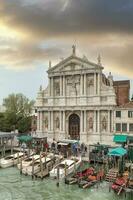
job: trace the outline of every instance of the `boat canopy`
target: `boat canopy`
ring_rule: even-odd
[[[64,140],[59,141],[59,143],[63,143],[72,144],[79,143],[79,141],[77,140],[64,139]]]
[[[114,135],[113,141],[117,143],[123,143],[127,142],[127,140],[128,136],[126,135]]]
[[[120,157],[123,156],[127,154],[127,150],[121,147],[119,147],[114,149],[113,149],[109,151],[108,155],[111,156],[116,156]]]
[[[25,135],[18,137],[18,140],[21,142],[28,142],[32,141],[33,137],[28,135]]]

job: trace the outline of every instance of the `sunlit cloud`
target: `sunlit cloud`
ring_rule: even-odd
[[[110,1],[104,0],[47,0],[0,0],[0,65],[16,70],[33,68],[37,66],[41,63],[47,65],[48,60],[52,60],[53,65],[63,57],[69,56],[71,53],[71,47],[74,42],[77,46],[77,54],[82,57],[84,53],[88,58],[91,61],[97,62],[97,55],[100,53],[102,57],[105,69],[115,73],[119,71],[120,74],[125,74],[130,78],[133,74],[133,68],[132,70],[133,62],[132,56],[133,48],[133,26],[132,22],[133,16],[133,2],[130,0],[114,0]]]

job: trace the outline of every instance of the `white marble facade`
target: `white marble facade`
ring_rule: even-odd
[[[76,56],[76,51],[74,46],[73,48],[72,55],[69,57],[63,60],[58,64],[52,67],[51,68],[51,63],[49,64],[48,75],[49,82],[47,88],[43,90],[41,86],[36,100],[37,116],[37,133],[44,136],[48,136],[48,140],[52,140],[54,138],[57,140],[65,138],[80,139],[81,141],[89,144],[98,142],[105,143],[111,143],[112,139],[113,131],[113,118],[114,116],[113,111],[116,105],[116,97],[112,82],[113,82],[111,73],[107,79],[102,71],[103,71],[103,66],[102,66],[99,58],[97,64],[90,62],[86,57],[80,58]]]

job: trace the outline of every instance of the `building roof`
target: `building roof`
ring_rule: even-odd
[[[114,83],[114,86],[127,85],[131,86],[130,85],[130,80],[118,80],[120,81],[116,81],[112,82]]]
[[[133,108],[133,101],[131,101],[129,102],[119,106],[121,108]]]

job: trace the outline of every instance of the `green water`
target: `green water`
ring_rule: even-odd
[[[44,179],[43,181],[39,180],[36,180],[32,181],[30,177],[22,175],[20,175],[19,170],[18,170],[14,167],[10,168],[4,169],[0,169],[0,200],[115,200],[126,199],[122,196],[118,197],[112,192],[109,192],[108,185],[105,183],[100,184],[99,188],[91,188],[83,190],[76,185],[65,185],[64,183],[60,183],[60,187],[56,187],[56,180],[52,180],[49,178]],[[126,198],[127,200],[132,199],[130,198]]]

